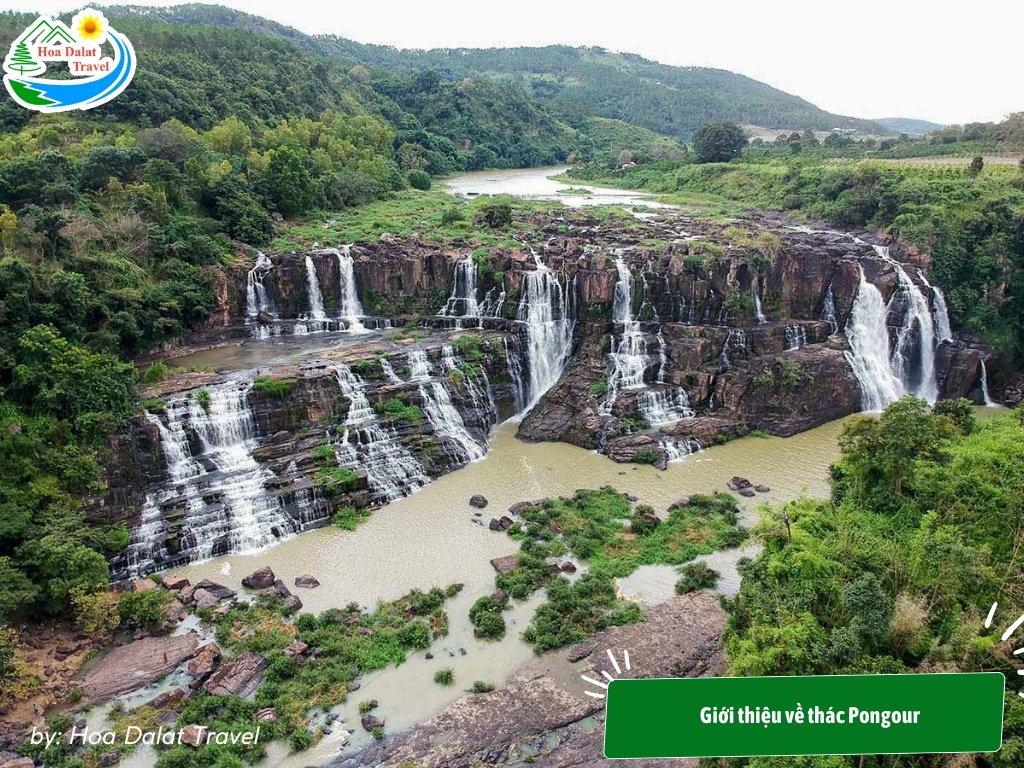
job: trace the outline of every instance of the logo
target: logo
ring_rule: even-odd
[[[59,112],[77,109],[86,110],[108,102],[125,90],[135,74],[136,60],[134,49],[126,37],[114,30],[101,12],[88,8],[76,13],[69,28],[59,20],[44,16],[38,17],[12,45],[3,63],[5,87],[12,98],[23,107],[40,112]],[[47,71],[47,63],[66,63],[66,72],[59,69],[60,79],[50,79],[39,76]],[[113,58],[103,52],[104,43],[112,50]]]

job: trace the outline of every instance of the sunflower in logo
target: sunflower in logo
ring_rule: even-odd
[[[72,26],[79,40],[87,43],[100,44],[105,42],[108,23],[105,17],[101,12],[91,9],[86,9],[77,14],[72,21]]]

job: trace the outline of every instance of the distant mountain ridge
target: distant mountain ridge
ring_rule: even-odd
[[[558,45],[535,48],[401,50],[390,46],[363,44],[335,35],[308,35],[290,27],[256,16],[219,6],[194,4],[161,8],[116,5],[107,9],[109,15],[139,15],[174,22],[238,28],[284,38],[305,51],[397,72],[413,72],[427,69],[438,70],[449,78],[482,77],[508,80],[518,85],[572,126],[591,116],[619,119],[677,139],[688,139],[703,123],[716,120],[729,120],[772,128],[851,129],[874,134],[894,133],[879,122],[828,113],[805,100],[742,75],[719,69],[663,65],[635,54],[613,52],[600,48],[576,48]]]
[[[910,118],[882,118],[875,121],[886,128],[899,133],[904,133],[911,136],[921,136],[947,127],[947,125],[935,123],[930,121]]]

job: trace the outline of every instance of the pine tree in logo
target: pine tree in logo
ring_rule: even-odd
[[[16,45],[14,50],[9,57],[5,67],[10,71],[15,71],[22,75],[42,70],[43,66],[33,58],[25,41],[22,39]]]

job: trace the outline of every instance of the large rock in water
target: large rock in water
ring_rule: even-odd
[[[480,509],[486,508],[488,504],[487,498],[480,494],[475,494],[469,499],[469,504],[473,507]]]
[[[264,658],[246,650],[234,659],[222,665],[217,671],[213,673],[203,686],[207,692],[217,695],[237,695],[244,698],[254,692],[262,680],[264,672],[268,665]]]
[[[119,695],[153,683],[173,671],[178,665],[194,656],[199,645],[199,635],[191,633],[170,637],[148,637],[114,649],[87,672],[80,687],[83,694],[92,703],[104,702]]]
[[[264,566],[251,574],[243,578],[241,582],[243,587],[251,589],[265,589],[275,584],[276,577],[272,569],[268,566]]]

